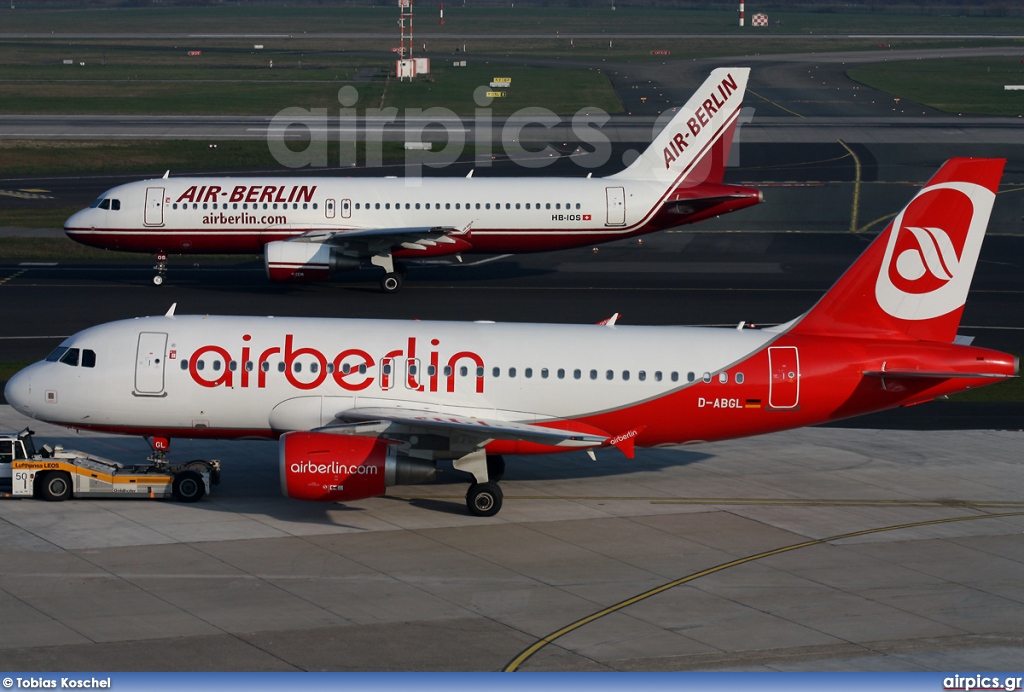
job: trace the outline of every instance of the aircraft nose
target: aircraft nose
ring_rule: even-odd
[[[64,229],[66,233],[73,230],[84,228],[88,222],[86,218],[88,210],[80,210],[69,217],[64,224]]]
[[[4,390],[4,396],[6,400],[14,409],[23,414],[32,417],[31,404],[31,376],[26,369],[20,371],[13,376],[7,383]]]

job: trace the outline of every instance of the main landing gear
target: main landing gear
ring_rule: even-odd
[[[384,269],[385,273],[381,279],[380,284],[382,290],[386,293],[396,293],[402,286],[405,276],[405,269],[402,265],[398,264],[393,261],[392,254],[372,256],[370,262],[373,266],[378,266]]]
[[[157,273],[152,278],[152,282],[154,286],[160,286],[164,283],[168,269],[167,260],[167,255],[164,253],[158,253],[156,257],[157,263],[154,267]]]
[[[483,450],[479,450],[459,459],[455,460],[453,464],[456,468],[473,474],[475,482],[470,485],[466,495],[466,502],[469,513],[474,516],[485,517],[495,516],[501,510],[503,499],[503,493],[498,483],[504,475],[505,465],[503,458],[498,455],[486,455]]]

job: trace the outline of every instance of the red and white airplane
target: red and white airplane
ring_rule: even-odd
[[[717,68],[638,159],[620,173],[603,178],[532,177],[452,178],[422,178],[414,186],[402,178],[307,177],[303,178],[230,178],[186,177],[136,181],[108,190],[88,208],[74,214],[65,222],[65,233],[77,242],[108,249],[157,254],[155,285],[164,283],[168,254],[221,253],[264,254],[270,280],[300,282],[328,280],[332,271],[356,268],[367,262],[383,268],[382,289],[390,292],[400,289],[403,272],[401,260],[479,253],[520,253],[588,246],[691,223],[754,205],[764,199],[757,189],[722,184],[722,180],[750,68]]]
[[[523,324],[173,315],[120,321],[87,329],[66,339],[48,358],[17,373],[7,384],[5,398],[24,415],[69,427],[152,437],[156,449],[166,449],[170,438],[279,438],[281,485],[288,496],[312,500],[351,501],[384,494],[387,486],[431,479],[438,460],[448,459],[475,478],[466,497],[471,514],[493,516],[501,507],[502,456],[615,447],[631,458],[636,448],[719,440],[799,427],[921,402],[1017,376],[1019,364],[1015,356],[974,346],[957,331],[1005,160],[953,159],[944,166],[811,310],[789,323],[765,329]]]

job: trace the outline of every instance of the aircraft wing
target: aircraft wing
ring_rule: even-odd
[[[580,430],[554,428],[538,425],[417,410],[390,408],[355,408],[341,413],[338,417],[343,423],[360,424],[383,422],[397,425],[412,432],[447,435],[457,434],[477,440],[479,446],[496,439],[521,441],[553,446],[574,447],[582,448],[600,446],[608,440],[608,436]],[[320,432],[329,432],[332,426],[328,426]]]
[[[437,227],[404,227],[339,230],[314,230],[289,239],[288,242],[306,242],[343,247],[356,245],[399,246],[409,249],[424,250],[435,245],[456,244],[451,235],[462,233],[462,229],[435,226]]]

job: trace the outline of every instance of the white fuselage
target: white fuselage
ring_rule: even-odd
[[[40,362],[19,373],[7,391],[30,391],[27,401],[11,402],[34,417],[71,426],[138,431],[157,428],[212,437],[273,436],[292,430],[307,430],[328,424],[347,409],[374,407],[405,408],[524,422],[577,418],[628,407],[695,384],[738,362],[778,335],[766,331],[689,328],[429,322],[414,321],[176,316],[126,320],[88,329],[66,340],[61,346],[96,352],[94,368],[57,362]]]
[[[443,227],[468,230],[476,251],[509,249],[510,235],[526,247],[533,243],[538,250],[577,244],[576,236],[610,239],[634,233],[652,223],[669,191],[662,185],[642,181],[554,178],[309,178],[183,178],[148,180],[123,184],[105,193],[99,204],[76,213],[65,222],[67,234],[84,243],[118,248],[170,252],[216,251],[261,252],[264,244],[310,232],[415,227]]]

